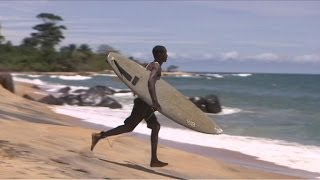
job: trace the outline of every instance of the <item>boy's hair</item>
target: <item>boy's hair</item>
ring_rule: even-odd
[[[154,57],[161,53],[165,52],[166,50],[166,48],[164,46],[158,45],[154,47],[152,51]]]

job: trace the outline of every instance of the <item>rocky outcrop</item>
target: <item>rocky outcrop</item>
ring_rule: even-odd
[[[215,95],[209,95],[205,97],[206,103],[207,112],[212,113],[218,113],[222,111],[221,105],[219,100],[217,96]]]
[[[57,98],[51,95],[47,95],[49,96],[46,96],[42,98],[39,100],[38,101],[42,103],[53,105],[63,105],[64,103],[64,102],[61,98]]]
[[[196,106],[202,110],[202,111],[207,112],[206,105],[206,101],[203,97],[199,97],[195,96],[197,97],[190,97],[189,100],[191,100]]]
[[[65,87],[58,90],[59,93],[68,94],[71,89],[70,87]]]
[[[216,95],[207,95],[209,96],[201,97],[197,97],[199,96],[194,97],[190,97],[189,100],[191,101],[204,112],[209,113],[218,113],[222,111],[221,105],[219,99]]]
[[[129,90],[124,90],[116,91],[113,89],[103,86],[98,85],[87,89],[79,89],[72,92],[70,87],[65,87],[57,91],[61,94],[58,98],[52,95],[49,95],[37,101],[44,103],[54,105],[61,105],[66,104],[76,106],[91,106],[108,107],[113,109],[122,108],[122,105],[118,102],[110,97],[108,96],[117,93],[125,93],[132,92]],[[219,99],[216,95],[207,95],[209,96],[201,97],[196,96],[188,98],[191,101],[204,112],[209,113],[218,113],[222,111],[221,105]],[[25,98],[29,99],[34,100],[33,97],[25,96]]]
[[[52,95],[51,94],[40,99],[38,102],[54,105],[61,105],[65,104],[79,106],[91,106],[108,107],[114,109],[118,108],[122,108],[122,105],[115,100],[109,97],[109,95],[115,94],[115,90],[111,89],[107,87],[98,85],[99,86],[95,86],[88,89],[79,89],[72,92],[70,87],[66,87],[62,88],[57,91],[61,94],[58,98]],[[32,98],[30,98],[27,96],[24,97],[28,99],[35,100]],[[125,91],[123,92],[127,92],[129,91]],[[120,93],[122,92],[118,92],[116,93]]]

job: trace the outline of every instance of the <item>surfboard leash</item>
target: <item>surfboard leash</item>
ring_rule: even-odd
[[[152,111],[148,117],[148,118],[145,119],[146,122],[151,118],[155,111],[152,107]]]
[[[153,108],[152,111],[149,116],[144,120],[147,121],[152,117],[152,116],[155,111]],[[112,148],[112,144],[110,142],[108,138],[106,138],[110,147]]]

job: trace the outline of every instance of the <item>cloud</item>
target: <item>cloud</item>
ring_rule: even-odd
[[[12,30],[12,29],[9,30],[5,28],[2,28],[0,33],[5,37],[6,41],[10,41],[14,44],[16,45],[20,44],[22,40],[26,37],[29,37],[31,32],[32,32],[31,27],[29,30],[25,29],[16,29]]]
[[[278,42],[258,41],[237,41],[232,43],[239,45],[250,46],[264,48],[292,48],[301,47],[302,45],[298,43],[282,42]]]
[[[0,8],[1,9],[8,9],[12,12],[17,13],[26,13],[33,14],[39,9],[46,6],[46,4],[50,1],[48,0],[39,0],[31,1],[33,0],[28,1],[30,0],[26,1],[1,1]]]
[[[247,59],[251,59],[259,61],[263,61],[268,62],[272,61],[276,62],[277,61],[281,61],[281,57],[280,59],[279,55],[272,53],[260,53],[262,54],[258,54],[250,57]]]
[[[303,63],[320,63],[320,55],[318,54],[305,54],[307,55],[297,56],[292,59],[296,62]]]
[[[136,59],[143,60],[149,60],[153,58],[152,52],[150,51],[146,52],[145,50],[145,52],[137,51],[132,51],[134,52],[130,52],[129,51],[128,56],[132,56]],[[169,50],[167,53],[168,54],[168,58],[171,59],[180,59],[178,60],[184,59],[186,60],[192,58],[190,57],[194,57],[193,56],[183,53],[176,53]]]
[[[204,5],[207,7],[212,8],[216,10],[220,10],[232,12],[238,12],[263,16],[291,17],[300,17],[318,15],[319,17],[320,13],[319,9],[320,7],[320,3],[316,1],[217,1],[209,2],[193,2],[199,5]]]
[[[238,52],[236,51],[232,51],[230,52],[222,53],[220,57],[222,60],[238,59],[240,58],[238,57],[240,57]]]
[[[145,60],[150,59],[151,55],[150,57],[150,53],[142,52],[132,52],[134,53],[130,53],[130,56],[134,57],[136,59]]]

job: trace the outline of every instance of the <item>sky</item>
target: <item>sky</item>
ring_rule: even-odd
[[[95,50],[101,45],[105,44],[113,47],[125,55],[133,57],[143,62],[152,61],[152,48],[157,44],[163,45],[167,48],[169,56],[168,61],[165,66],[177,65],[181,71],[208,72],[241,72],[280,73],[297,73],[320,74],[320,1],[177,1],[124,1],[54,0],[44,0],[28,1],[16,0],[10,1],[0,0],[0,22],[1,28],[0,33],[16,45],[20,44],[23,38],[28,37],[34,31],[32,27],[42,22],[35,16],[42,12],[51,13],[61,16],[64,20],[58,24],[68,27],[64,32],[65,38],[59,45],[62,46],[74,43],[79,45],[85,43]]]

